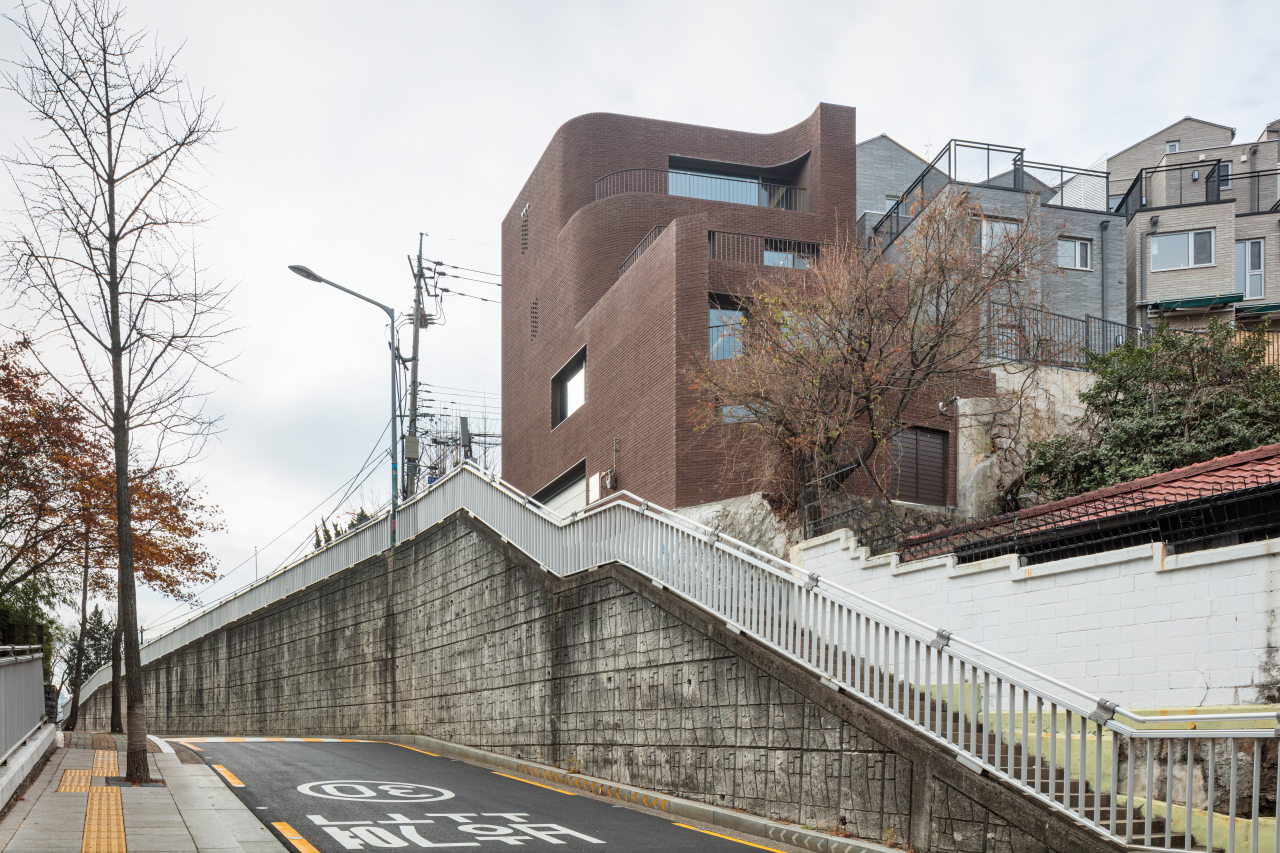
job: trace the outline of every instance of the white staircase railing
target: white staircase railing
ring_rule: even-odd
[[[1276,790],[1263,791],[1262,778],[1275,776],[1275,747],[1277,716],[1270,712],[1143,716],[907,615],[623,491],[562,519],[508,484],[469,465],[455,470],[404,506],[397,515],[402,541],[465,509],[550,572],[564,576],[616,560],[723,619],[728,630],[753,637],[818,676],[828,688],[859,697],[950,750],[967,768],[1002,778],[1101,833],[1126,843],[1221,846],[1280,851],[1275,825]],[[386,516],[234,594],[142,647],[144,664],[323,578],[381,552],[388,538]],[[88,696],[110,677],[107,669],[89,678],[82,695]]]

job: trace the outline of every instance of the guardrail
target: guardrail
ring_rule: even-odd
[[[620,267],[618,274],[618,278],[622,277],[648,248],[659,238],[667,226],[664,225],[658,225],[653,227],[632,251]]]
[[[809,192],[806,188],[775,184],[752,180],[674,170],[637,168],[620,170],[597,179],[595,183],[595,199],[599,200],[623,193],[643,193],[684,197],[752,206],[806,212],[810,212]]]
[[[43,654],[43,645],[0,645],[0,765],[4,764],[9,758],[43,723],[45,708]]]
[[[1088,352],[1104,354],[1126,343],[1142,344],[1146,337],[1143,329],[1087,315],[1082,318],[1067,316],[1041,309],[992,302],[988,304],[982,326],[982,357],[999,361],[1020,362],[1082,370],[1086,365]]]
[[[727,630],[750,636],[809,671],[830,689],[856,695],[953,753],[962,765],[1002,779],[1105,836],[1130,842],[1164,834],[1169,844],[1196,831],[1205,816],[1217,841],[1248,837],[1255,846],[1275,821],[1262,813],[1274,807],[1276,791],[1262,791],[1263,742],[1275,740],[1277,717],[1269,712],[1161,716],[1139,714],[866,597],[623,491],[561,519],[516,488],[466,463],[403,506],[397,522],[404,541],[461,509],[480,519],[548,571],[563,576],[616,560],[722,619]],[[308,584],[378,553],[386,538],[385,518],[286,568],[143,647],[144,664]],[[1208,800],[1194,779],[1208,771]],[[86,697],[101,683],[99,672],[85,686]],[[1135,767],[1145,761],[1140,783]]]

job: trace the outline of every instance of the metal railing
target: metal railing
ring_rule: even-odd
[[[599,200],[623,193],[643,193],[676,196],[745,205],[805,212],[810,212],[809,194],[806,188],[757,181],[674,170],[648,169],[627,169],[614,172],[597,179],[595,183],[595,199]]]
[[[666,225],[656,225],[641,240],[624,261],[619,269],[618,278],[622,277],[640,257],[661,235],[665,231]]]
[[[15,751],[42,725],[45,708],[43,645],[0,645],[0,765],[4,764]]]
[[[561,519],[517,489],[468,464],[454,470],[399,510],[398,523],[404,541],[461,510],[488,525],[548,572],[565,576],[611,562],[622,563],[721,619],[727,630],[751,637],[817,676],[828,689],[854,694],[951,752],[963,766],[997,777],[1103,835],[1128,841],[1162,832],[1171,839],[1179,833],[1177,805],[1194,832],[1196,814],[1203,813],[1232,840],[1248,833],[1254,845],[1268,825],[1261,813],[1276,800],[1260,779],[1262,742],[1276,739],[1276,715],[1270,712],[1148,716],[1121,707],[889,607],[623,491]],[[384,519],[286,568],[143,647],[143,663],[149,662],[350,564],[381,555]],[[1208,765],[1222,796],[1203,803],[1202,788],[1190,783],[1179,797],[1174,781],[1161,785],[1152,763],[1163,762],[1166,780],[1177,780],[1180,766],[1193,778],[1205,751],[1230,762],[1229,783],[1221,760]],[[86,697],[102,682],[100,671],[85,686]],[[1140,759],[1147,768],[1139,783],[1134,764]]]
[[[816,258],[820,250],[820,244],[816,242],[770,237],[741,233],[715,231],[709,233],[708,254],[710,260],[734,263],[806,269],[811,259]]]
[[[1025,160],[1025,149],[979,142],[952,139],[948,142],[928,166],[879,220],[868,229],[867,242],[885,249],[904,231],[943,188],[954,183],[998,188],[1037,194],[1042,205],[1107,211],[1108,172]]]
[[[1280,185],[1276,169],[1234,172],[1230,162],[1215,159],[1141,169],[1116,207],[1116,212],[1125,215],[1127,222],[1142,209],[1177,206],[1235,200],[1237,214],[1266,213],[1280,210]]]
[[[1087,365],[1087,353],[1104,354],[1128,342],[1142,344],[1145,332],[1139,328],[1087,315],[1083,318],[1071,317],[1036,308],[1021,307],[992,302],[988,304],[982,326],[982,358],[1000,361],[1028,363],[1082,370]]]

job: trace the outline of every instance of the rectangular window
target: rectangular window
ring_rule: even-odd
[[[584,347],[553,377],[553,428],[565,420],[585,404],[586,351]]]
[[[1182,269],[1192,267],[1213,265],[1214,261],[1214,230],[1202,230],[1198,231],[1155,235],[1150,238],[1151,271],[1160,271]]]
[[[1235,242],[1235,270],[1236,292],[1243,293],[1246,299],[1262,298],[1264,291],[1264,242],[1261,238]]]
[[[892,437],[891,452],[893,464],[892,492],[897,500],[934,506],[946,506],[947,460],[947,433],[939,431],[912,427]]]
[[[1058,265],[1062,268],[1087,270],[1091,268],[1090,263],[1091,240],[1059,239],[1058,244]]]
[[[1218,165],[1219,188],[1231,188],[1232,163],[1230,161],[1223,160]]]
[[[718,407],[721,423],[744,423],[753,421],[754,417],[748,407],[739,405],[723,405]]]
[[[1001,243],[1015,238],[1019,224],[1015,221],[990,219],[982,219],[982,250],[984,254]]]
[[[889,212],[898,201],[898,197],[894,196],[886,196],[884,208],[884,212]]]
[[[711,360],[721,360],[734,358],[741,353],[741,340],[742,322],[745,316],[745,312],[740,304],[732,297],[720,295],[712,295],[709,307],[709,335],[710,339],[709,356]]]
[[[1166,142],[1166,154],[1174,153],[1178,153],[1180,149],[1180,142],[1176,140]]]
[[[814,243],[774,238],[766,238],[763,255],[763,265],[799,269],[808,269],[810,259],[816,256],[819,247]]]
[[[668,195],[754,206],[762,206],[761,185],[758,178],[748,178],[685,170],[671,169],[668,174]]]

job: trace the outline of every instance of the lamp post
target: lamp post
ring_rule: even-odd
[[[398,481],[396,446],[397,432],[397,404],[395,384],[397,359],[395,321],[394,309],[318,275],[303,265],[290,265],[289,269],[299,276],[314,282],[324,283],[376,306],[386,312],[390,322],[391,336],[391,424],[390,432],[391,488],[390,541],[392,548],[396,543],[396,524]]]

